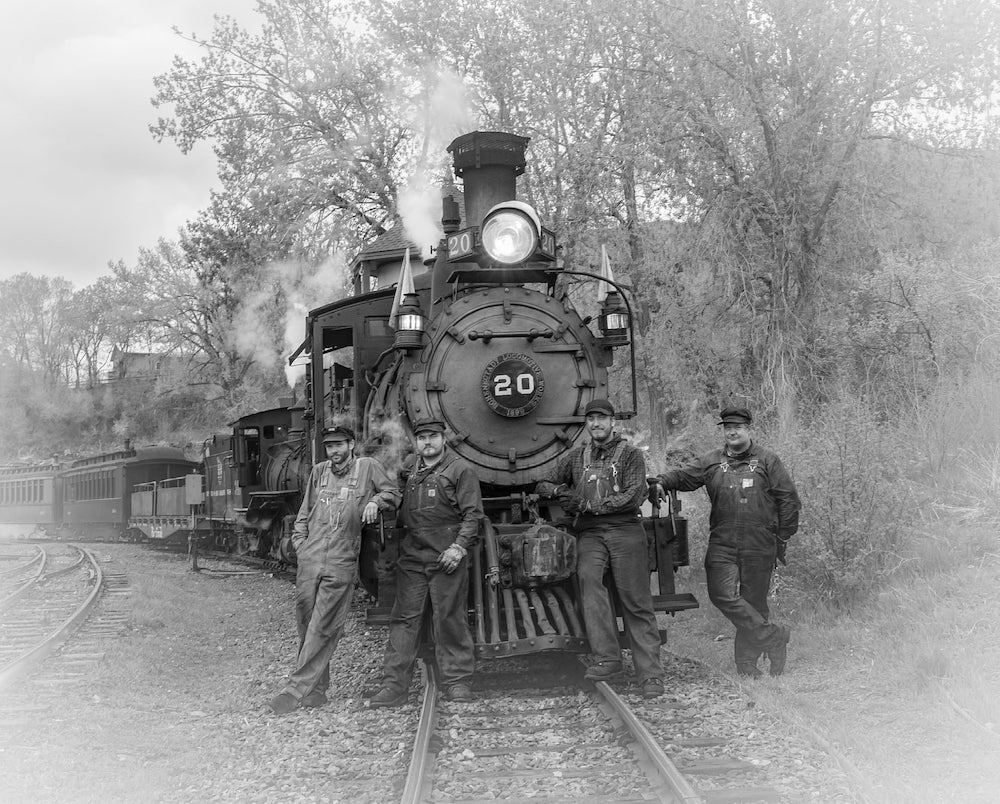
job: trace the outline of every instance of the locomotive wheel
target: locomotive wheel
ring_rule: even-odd
[[[250,553],[254,547],[249,537],[242,533],[237,535],[233,549],[233,554],[241,556],[246,555]]]

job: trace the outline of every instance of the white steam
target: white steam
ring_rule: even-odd
[[[397,202],[399,212],[407,237],[419,247],[423,260],[431,257],[431,250],[439,241],[443,233],[440,222],[442,209],[440,188],[433,180],[433,175],[442,176],[448,171],[446,146],[456,137],[474,129],[476,117],[468,99],[465,85],[460,77],[448,70],[436,65],[428,65],[423,74],[423,80],[427,88],[424,107],[416,110],[416,118],[412,122],[414,129],[422,133],[423,144],[419,160],[408,182],[399,190]]]
[[[287,358],[306,338],[305,319],[308,311],[344,297],[348,283],[348,265],[342,254],[337,253],[316,267],[290,261],[269,264],[264,270],[255,289],[245,293],[232,321],[231,343],[241,356],[252,359],[264,368],[282,367],[290,387],[294,388],[305,372],[305,364],[288,365]]]
[[[441,239],[443,232],[440,222],[441,214],[441,193],[439,188],[432,183],[425,167],[421,166],[417,168],[406,185],[399,189],[397,203],[398,209],[407,238],[419,247],[422,260],[431,257],[431,250]]]

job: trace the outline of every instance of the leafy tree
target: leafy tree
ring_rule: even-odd
[[[201,140],[210,140],[218,159],[223,190],[213,196],[212,206],[191,229],[192,241],[203,261],[217,249],[227,256],[226,239],[241,243],[243,264],[261,264],[261,258],[307,257],[322,258],[338,250],[356,251],[365,241],[384,232],[395,211],[396,187],[413,154],[411,137],[390,89],[386,54],[368,34],[352,3],[322,0],[265,0],[257,4],[264,23],[258,36],[240,29],[232,19],[219,17],[210,38],[188,37],[203,48],[205,56],[196,63],[177,58],[170,72],[156,78],[155,106],[173,106],[173,116],[161,118],[151,129],[156,137],[173,139],[185,153]]]
[[[23,273],[0,282],[0,325],[9,336],[4,347],[8,352],[13,366],[29,374],[34,374],[42,381],[50,385],[66,379],[70,359],[67,343],[68,322],[66,313],[72,296],[72,285],[67,280],[33,276]]]

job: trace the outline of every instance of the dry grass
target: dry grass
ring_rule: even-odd
[[[782,597],[780,574],[773,616],[794,626],[787,673],[780,679],[768,679],[744,684],[757,701],[792,727],[830,743],[856,769],[863,800],[874,802],[996,802],[1000,779],[1000,677],[995,670],[1000,663],[1000,553],[979,551],[974,559],[902,578],[855,613],[807,614]],[[732,627],[707,602],[700,567],[685,571],[704,608],[684,615],[672,625],[670,647],[675,652],[700,658],[721,672],[732,673]],[[966,558],[986,540],[985,534],[956,526],[949,539]]]

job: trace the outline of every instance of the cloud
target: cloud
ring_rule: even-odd
[[[189,0],[167,0],[154,4],[104,0],[83,4],[66,1],[41,4],[4,4],[0,24],[9,34],[0,53],[0,112],[6,124],[0,128],[0,173],[4,178],[4,191],[0,196],[0,217],[4,222],[4,236],[0,245],[0,279],[24,271],[38,275],[65,276],[81,287],[105,273],[108,261],[133,261],[140,247],[152,247],[160,237],[175,238],[178,229],[207,205],[215,180],[215,160],[208,146],[200,146],[185,157],[172,142],[156,143],[148,129],[158,114],[151,104],[154,76],[167,71],[175,54],[196,59],[197,51],[171,31],[171,25],[206,35],[212,30],[212,11],[235,14],[242,22],[254,24],[253,3],[247,0],[202,4]]]

